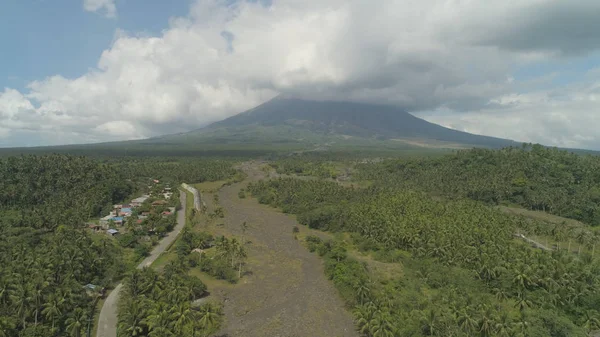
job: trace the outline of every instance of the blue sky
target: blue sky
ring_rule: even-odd
[[[526,0],[514,2],[487,0],[482,7],[478,1],[390,0],[375,3],[358,0],[5,0],[0,5],[0,147],[94,142],[142,138],[191,130],[244,111],[279,94],[312,98],[392,104],[432,122],[463,131],[542,144],[600,150],[600,136],[595,125],[600,125],[600,58],[600,1],[584,0],[573,2]]]
[[[0,60],[0,88],[11,87],[22,90],[28,82],[59,74],[69,78],[81,76],[91,67],[95,67],[103,50],[109,47],[117,29],[149,35],[157,35],[168,26],[170,17],[187,15],[190,4],[190,0],[126,0],[117,2],[118,15],[114,18],[107,18],[99,13],[85,11],[81,1],[67,0],[3,0],[0,6],[0,40],[3,44]]]

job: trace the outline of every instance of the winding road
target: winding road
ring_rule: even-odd
[[[117,337],[117,306],[119,294],[123,284],[121,282],[109,295],[104,303],[99,316],[98,326],[96,334],[96,337]],[[186,204],[187,196],[185,192],[180,191],[181,210],[177,211],[177,223],[173,231],[167,234],[152,251],[150,255],[143,260],[136,268],[141,269],[152,264],[175,240],[185,225]]]

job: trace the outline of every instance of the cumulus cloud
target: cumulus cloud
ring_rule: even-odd
[[[86,11],[93,12],[100,12],[108,18],[112,18],[116,17],[116,13],[117,13],[116,9],[115,0],[84,0],[83,6]]]
[[[363,0],[275,0],[270,3],[253,1],[198,0],[193,3],[188,16],[172,19],[169,27],[159,36],[145,37],[119,32],[111,46],[102,53],[95,69],[77,78],[65,78],[59,75],[30,83],[25,93],[7,89],[0,96],[0,127],[11,130],[34,129],[48,135],[49,142],[70,133],[72,142],[138,138],[190,130],[250,108],[281,93],[300,97],[394,104],[412,112],[435,111],[423,116],[456,128],[521,140],[548,141],[554,144],[592,144],[586,129],[559,129],[564,138],[548,136],[559,130],[552,126],[563,121],[545,113],[551,106],[554,113],[563,115],[574,125],[585,122],[586,114],[573,111],[578,88],[573,88],[558,109],[551,92],[521,93],[511,74],[517,65],[525,65],[555,57],[570,57],[591,51],[599,45],[590,16],[598,7],[595,1],[577,1],[566,8],[557,0],[525,0],[515,3],[497,0],[482,1],[392,0],[377,3]],[[113,0],[85,0],[86,10],[116,13]],[[547,121],[538,123],[539,131],[505,124],[518,118],[541,118]],[[566,29],[550,28],[552,21],[565,19]],[[595,101],[589,100],[581,109],[593,107]],[[556,33],[545,36],[540,29]]]

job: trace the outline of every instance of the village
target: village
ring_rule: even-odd
[[[179,198],[172,198],[173,194],[172,188],[167,185],[163,185],[158,179],[152,179],[152,184],[148,186],[148,192],[136,198],[132,199],[129,203],[117,204],[113,205],[112,209],[109,213],[98,220],[87,223],[87,227],[94,232],[104,232],[111,236],[115,236],[126,233],[135,233],[136,236],[143,235],[147,236],[155,234],[160,235],[170,231],[175,222],[174,216]]]

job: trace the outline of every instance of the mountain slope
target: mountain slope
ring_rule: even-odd
[[[408,144],[420,144],[428,142],[437,142],[488,147],[501,147],[518,144],[509,140],[471,134],[446,128],[423,120],[392,106],[358,103],[326,101],[312,101],[289,98],[275,98],[255,108],[189,133],[159,137],[155,140],[179,142],[209,140],[225,142],[248,141],[273,141],[277,142],[310,141],[314,143],[321,143],[333,140],[339,143],[351,138],[355,141],[404,141]]]

